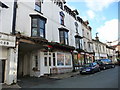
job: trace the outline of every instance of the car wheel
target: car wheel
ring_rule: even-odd
[[[95,70],[91,71],[92,74],[96,73],[93,71]]]
[[[115,68],[115,65],[110,66],[113,68]]]
[[[99,67],[98,72],[100,72],[101,71]]]
[[[103,69],[105,70],[106,68],[104,65]]]
[[[81,71],[80,74],[83,74]]]

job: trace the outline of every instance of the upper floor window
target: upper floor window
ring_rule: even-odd
[[[89,33],[87,31],[87,36],[89,39]]]
[[[76,33],[78,33],[78,24],[79,23],[75,22]]]
[[[41,0],[35,0],[35,10],[39,12],[41,12]]]
[[[45,38],[45,26],[46,20],[38,17],[32,17],[32,27],[31,36],[34,37],[41,37]]]
[[[84,49],[86,49],[86,42],[84,42]]]
[[[88,48],[90,52],[91,51],[91,47],[89,42],[88,44]]]
[[[82,29],[82,34],[84,37],[84,29]]]
[[[68,37],[68,31],[67,31],[63,29],[59,31],[60,43],[63,44],[68,45],[69,44]]]
[[[76,49],[82,49],[82,40],[80,36],[76,35],[75,38]]]
[[[79,49],[80,49],[80,39],[79,38],[75,38],[76,48]]]
[[[64,20],[65,16],[63,12],[61,10],[60,15],[60,24],[63,25],[64,25]]]

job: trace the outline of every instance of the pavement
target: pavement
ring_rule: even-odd
[[[49,78],[54,79],[62,79],[70,77],[73,77],[79,74],[79,71],[74,71],[76,72],[71,72],[60,74],[51,75]]]
[[[79,71],[75,71],[77,72],[71,72],[60,74],[56,74],[42,77],[38,78],[34,77],[25,77],[17,80],[19,81],[15,84],[10,85],[4,84],[2,84],[2,88],[4,89],[5,88],[25,88],[30,86],[28,85],[32,86],[30,85],[36,85],[44,82],[48,82],[52,80],[50,79],[55,80],[59,80],[71,77],[73,77],[79,74]]]

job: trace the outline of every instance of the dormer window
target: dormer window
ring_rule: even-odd
[[[62,2],[59,2],[59,6],[63,11],[63,6]]]
[[[63,25],[64,25],[64,20],[65,16],[63,12],[61,10],[60,15],[60,24]]]
[[[35,10],[39,12],[41,12],[41,2],[42,4],[41,0],[35,0]]]

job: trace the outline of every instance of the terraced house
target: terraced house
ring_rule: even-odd
[[[0,29],[0,48],[2,49],[0,52],[0,59],[3,64],[2,74],[3,78],[2,82],[5,83],[9,84],[16,83],[18,78],[21,77],[28,76],[32,76],[39,77],[44,75],[55,74],[64,73],[68,72],[75,71],[75,67],[79,67],[77,66],[82,65],[85,63],[93,62],[95,57],[95,53],[93,49],[92,37],[91,32],[92,34],[92,29],[89,25],[89,21],[84,21],[79,15],[78,11],[70,9],[66,4],[67,3],[63,0],[33,0],[28,2],[26,1],[22,2],[15,0],[11,0],[11,2],[7,2],[7,0],[3,0],[0,4]]]
[[[99,38],[97,35],[94,40],[93,38],[93,49],[95,53],[95,60],[100,59],[106,59],[107,58],[113,60],[115,63],[116,59],[115,50],[112,46],[108,45],[107,44],[100,41],[99,42]]]

